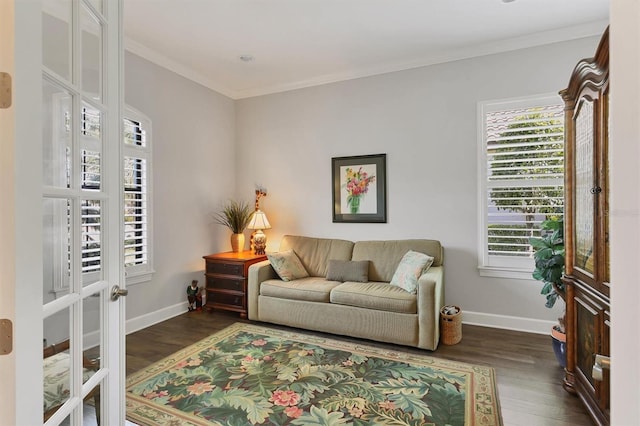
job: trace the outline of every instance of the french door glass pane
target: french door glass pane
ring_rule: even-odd
[[[91,14],[87,7],[83,5],[81,9],[80,23],[81,27],[81,40],[82,52],[81,56],[82,74],[82,87],[83,91],[95,99],[102,100],[102,30],[102,26],[98,19]]]
[[[70,308],[67,308],[45,318],[43,324],[44,337],[43,360],[44,399],[43,410],[44,421],[52,415],[70,398],[72,382],[70,371],[71,360],[70,353],[73,347],[70,337],[71,333],[70,324]]]
[[[43,182],[45,186],[51,186],[61,188],[70,188],[71,162],[71,148],[72,140],[71,136],[72,124],[72,95],[67,91],[45,80],[43,84],[43,167]]]
[[[71,253],[70,249],[71,237],[71,201],[67,199],[43,198],[43,233],[45,237],[43,241],[43,304],[47,304],[59,297],[70,292],[71,284]]]
[[[101,111],[85,102],[84,102],[81,109],[81,115],[80,119],[81,123],[81,156],[80,160],[81,174],[81,186],[83,190],[93,191],[97,191],[101,189],[102,126],[103,120]]]
[[[102,215],[101,202],[98,200],[81,200],[81,240],[82,262],[82,280],[83,286],[91,284],[103,279],[102,260]]]
[[[67,81],[71,81],[72,71],[71,62],[72,14],[72,0],[59,0],[54,2],[48,1],[43,2],[42,27],[42,59],[43,65],[51,70]]]
[[[101,316],[101,308],[103,292],[98,292],[83,300],[83,341],[84,363],[85,374],[83,376],[83,384],[101,367],[101,348],[100,344],[102,340]]]

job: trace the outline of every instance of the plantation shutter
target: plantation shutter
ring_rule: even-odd
[[[540,237],[540,222],[551,217],[562,218],[564,206],[564,118],[563,107],[558,97],[522,102],[490,105],[485,107],[483,117],[485,166],[484,199],[485,213],[484,236],[485,266],[516,268],[529,267],[533,252],[529,242],[530,237]]]
[[[143,127],[141,122],[125,117],[124,124],[124,142],[125,146],[124,167],[124,253],[125,266],[129,268],[138,265],[146,265],[148,261],[149,236],[148,229],[148,195],[148,179],[147,146],[146,131]]]
[[[99,191],[101,183],[101,127],[102,113],[96,108],[84,102],[82,108],[80,137],[82,146],[80,163],[81,173],[81,186],[84,191]],[[83,276],[83,282],[88,283],[98,278],[88,275],[101,270],[101,217],[101,201],[93,199],[84,199],[81,203],[81,240],[82,244],[81,253],[82,258],[81,269]]]

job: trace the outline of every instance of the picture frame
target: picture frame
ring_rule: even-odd
[[[386,154],[374,154],[345,157],[332,157],[333,223],[387,223],[386,182]]]

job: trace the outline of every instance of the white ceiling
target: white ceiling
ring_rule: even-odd
[[[588,36],[601,34],[608,22],[609,0],[518,0],[506,3],[501,0],[125,0],[124,20],[127,49],[232,98],[236,99],[422,66],[442,62]],[[252,55],[254,60],[247,62],[240,61],[240,55]]]

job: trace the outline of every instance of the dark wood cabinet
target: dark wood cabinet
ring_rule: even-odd
[[[605,369],[600,380],[591,373],[598,355],[609,357],[610,314],[609,237],[608,125],[609,121],[609,49],[607,28],[601,40],[594,57],[580,61],[572,73],[568,88],[560,92],[565,102],[565,159],[566,163],[565,184],[565,270],[566,302],[567,361],[564,384],[566,389],[578,394],[596,424],[610,424],[609,403],[609,371]]]
[[[216,309],[238,312],[242,318],[247,318],[247,285],[248,269],[250,265],[267,259],[265,255],[255,255],[251,250],[242,252],[227,252],[203,256],[205,263],[206,291],[207,295],[205,308],[209,310]]]

